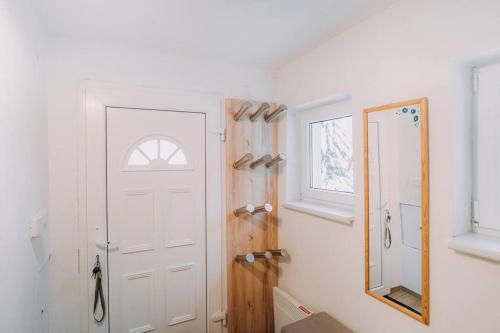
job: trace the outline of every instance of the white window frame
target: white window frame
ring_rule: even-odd
[[[311,124],[318,122],[348,117],[352,117],[352,111],[347,103],[338,103],[311,110],[302,113],[300,121],[301,135],[301,140],[302,145],[301,150],[301,188],[300,197],[301,201],[317,203],[324,205],[349,209],[353,207],[354,203],[354,193],[317,189],[311,188],[311,143],[312,139],[310,133]]]
[[[459,59],[454,64],[454,84],[453,143],[453,161],[454,165],[453,176],[453,222],[452,237],[447,247],[457,252],[494,261],[500,263],[500,238],[496,232],[492,232],[473,224],[474,219],[472,210],[473,190],[473,161],[475,157],[473,151],[474,131],[471,125],[474,121],[474,93],[477,88],[477,81],[474,75],[474,69],[500,62],[500,47],[475,56]]]
[[[478,134],[481,130],[478,123],[479,112],[482,112],[479,107],[478,95],[481,89],[480,78],[480,72],[482,68],[486,68],[492,66],[500,66],[500,59],[496,61],[482,66],[473,66],[472,71],[473,83],[472,92],[473,90],[472,99],[473,108],[472,117],[472,164],[473,175],[472,180],[472,218],[473,232],[477,232],[479,234],[500,237],[500,221],[496,221],[496,228],[486,227],[485,223],[481,223],[481,219],[479,210],[478,191],[478,173],[477,169],[480,162],[477,150],[478,148]]]

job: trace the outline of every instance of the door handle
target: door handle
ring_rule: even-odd
[[[100,249],[104,250],[113,251],[119,249],[119,245],[113,242],[109,241],[108,242],[104,241],[95,241],[96,246]]]
[[[225,327],[227,327],[227,314],[225,311],[221,311],[221,312],[216,313],[212,315],[212,321],[216,323],[217,322],[222,322],[222,325]]]

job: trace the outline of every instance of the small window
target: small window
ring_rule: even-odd
[[[500,121],[500,63],[476,69],[475,74],[477,82],[474,97],[475,105],[473,125],[473,168],[474,172],[473,183],[473,221],[481,231],[493,231],[500,234],[500,207],[499,203],[500,193],[500,150],[499,146],[500,138],[500,132],[498,128]]]
[[[309,158],[310,168],[310,187],[313,189],[347,193],[353,193],[353,179],[352,156],[352,116],[342,117],[343,118],[330,119],[311,123],[309,131],[310,137],[310,154]]]
[[[125,158],[124,169],[126,171],[157,170],[183,170],[191,168],[185,153],[178,143],[169,138],[159,137],[151,137],[140,140],[139,143],[134,144]]]
[[[301,118],[303,150],[302,157],[302,183],[301,200],[317,202],[335,206],[351,206],[353,202],[354,185],[353,172],[352,115],[344,109],[345,105],[339,104],[320,109],[308,111]]]

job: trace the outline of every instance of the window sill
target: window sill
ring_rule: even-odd
[[[455,237],[450,241],[448,247],[458,252],[468,254],[479,257],[498,262],[500,262],[500,238],[495,236],[483,235],[475,233],[470,232],[470,233]]]
[[[302,201],[292,201],[283,203],[283,207],[288,209],[315,216],[330,220],[336,222],[347,224],[351,225],[354,220],[354,213],[352,210],[330,206],[323,205],[321,204]]]

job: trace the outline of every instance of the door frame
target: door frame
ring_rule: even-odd
[[[211,317],[224,311],[226,307],[225,276],[225,222],[223,218],[223,179],[222,174],[224,159],[221,137],[223,120],[223,97],[219,94],[209,94],[116,85],[91,82],[86,82],[82,85],[80,99],[79,185],[79,230],[78,269],[80,276],[80,319],[82,332],[97,333],[109,333],[108,324],[109,316],[100,327],[94,323],[92,315],[94,281],[90,276],[95,257],[99,253],[103,269],[103,285],[107,306],[108,302],[107,249],[97,249],[95,241],[107,240],[106,191],[106,127],[105,116],[107,107],[129,108],[195,112],[205,114],[206,120],[206,176],[206,202],[206,259],[207,333],[220,333],[223,329],[221,322],[212,322]]]

